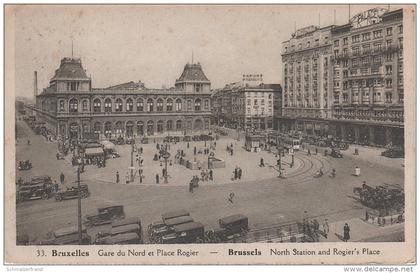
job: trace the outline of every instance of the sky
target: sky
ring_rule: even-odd
[[[131,81],[143,81],[148,88],[172,87],[182,72],[184,65],[188,62],[200,62],[205,73],[212,83],[212,88],[219,88],[228,83],[240,81],[243,74],[263,74],[264,83],[282,83],[282,67],[281,54],[282,42],[290,39],[296,25],[297,29],[311,25],[318,25],[325,26],[334,24],[334,9],[336,13],[336,24],[345,24],[348,20],[349,5],[292,5],[250,6],[244,5],[228,6],[143,5],[107,6],[53,6],[38,5],[17,7],[13,14],[15,30],[15,96],[33,97],[33,71],[38,71],[38,93],[47,86],[62,58],[71,57],[73,40],[73,56],[82,59],[82,64],[92,78],[93,87],[105,87]],[[373,7],[366,5],[350,5],[351,16]]]

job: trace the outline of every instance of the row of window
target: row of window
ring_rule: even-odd
[[[371,33],[373,38],[373,39],[382,38],[383,36],[383,31],[382,29],[371,32],[367,32],[362,34],[353,35],[351,38],[352,43],[357,43],[361,41],[363,42],[365,41],[369,41],[371,38]],[[393,30],[392,26],[385,29],[386,33],[386,36],[392,36]],[[348,45],[348,37],[344,37],[342,40],[342,45]],[[403,33],[403,26],[401,25],[399,26],[398,27],[398,33],[401,34]],[[340,40],[336,39],[338,40],[334,40],[334,46],[337,47],[340,45]]]
[[[148,99],[145,104],[144,99],[139,99],[135,102],[130,98],[126,100],[126,112],[133,112],[135,108],[137,112],[141,112],[145,111],[149,112],[153,112],[156,105],[156,111],[161,113],[164,109],[163,99],[158,99],[155,104],[153,99]],[[166,100],[166,111],[182,111],[182,99],[176,99],[175,102],[170,98]],[[69,113],[75,113],[79,111],[79,101],[74,98],[69,101]],[[102,112],[102,103],[100,99],[95,99],[93,102],[93,112],[97,113]],[[122,99],[116,99],[114,104],[115,106],[114,112],[123,112],[123,103]],[[104,112],[112,112],[112,103],[111,99],[107,98],[104,102]],[[194,111],[202,111],[202,100],[197,98],[194,102]],[[59,100],[59,111],[65,111],[65,100]],[[82,100],[82,111],[88,111],[88,100]],[[210,100],[204,100],[204,108],[209,110],[210,104]],[[187,105],[188,109],[192,109],[193,100],[188,100]]]

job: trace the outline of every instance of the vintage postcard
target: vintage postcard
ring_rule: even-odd
[[[318,4],[314,5],[15,5],[5,5],[5,163],[4,197],[5,261],[7,265],[123,264],[414,264],[416,239],[415,184],[416,5]]]

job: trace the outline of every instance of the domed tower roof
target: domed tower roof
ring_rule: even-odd
[[[195,64],[191,64],[187,63],[184,67],[184,69],[180,77],[176,81],[176,83],[193,82],[210,83],[209,79],[206,76],[203,71],[200,63]]]
[[[83,68],[82,64],[80,59],[70,58],[63,58],[61,61],[60,67],[55,71],[55,75],[54,76],[51,80],[51,82],[60,79],[66,79],[66,80],[70,79],[85,80],[89,80],[89,77],[87,77],[86,72]]]

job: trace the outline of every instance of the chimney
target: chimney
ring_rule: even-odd
[[[37,92],[37,71],[34,71],[34,97],[36,100]]]

